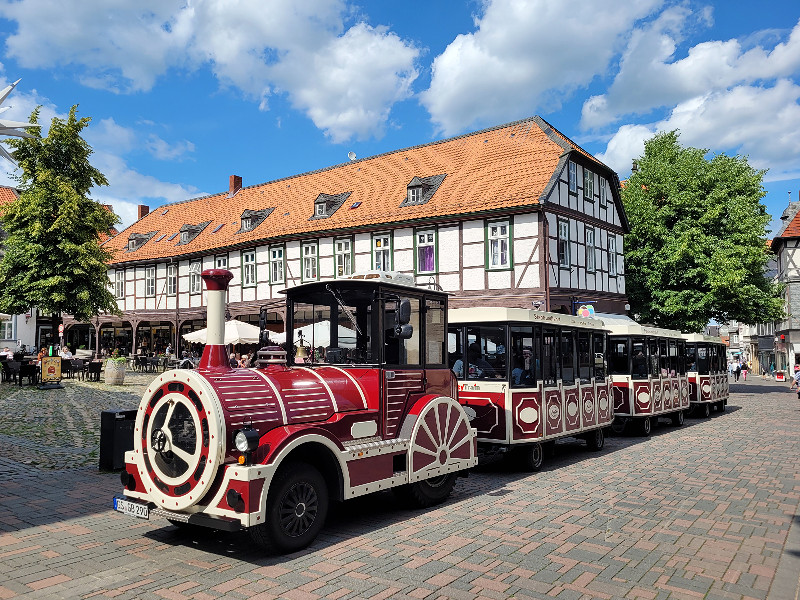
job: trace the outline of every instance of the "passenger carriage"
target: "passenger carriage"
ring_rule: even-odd
[[[226,289],[232,273],[214,268],[201,274],[208,287],[208,340],[198,369],[168,371],[156,377],[143,395],[135,423],[133,450],[125,454],[124,495],[114,499],[115,510],[139,517],[161,516],[178,525],[198,525],[227,530],[247,529],[255,543],[277,551],[293,551],[308,545],[322,528],[331,500],[345,500],[393,487],[410,504],[424,507],[444,500],[451,492],[457,475],[476,464],[476,431],[470,427],[466,412],[456,400],[456,383],[448,367],[446,354],[447,296],[439,291],[417,289],[411,279],[378,274],[373,278],[310,283],[287,290],[288,354],[279,347],[261,348],[258,368],[230,368],[223,340]]]
[[[690,404],[694,413],[709,418],[712,408],[723,412],[727,404],[729,395],[729,378],[727,368],[727,347],[721,338],[697,333],[683,335],[687,342],[687,368],[688,372]]]
[[[471,424],[478,430],[479,449],[485,453],[514,449],[526,468],[534,471],[542,467],[543,444],[567,436],[585,438],[590,449],[599,451],[604,445],[604,428],[610,425],[614,417],[610,397],[610,387],[605,364],[606,332],[600,320],[523,309],[486,307],[453,309],[449,311],[448,345],[448,363],[458,379],[458,399],[472,417]]]
[[[612,429],[619,434],[628,429],[642,435],[649,435],[652,427],[662,417],[670,418],[673,425],[680,426],[684,421],[684,412],[690,408],[689,380],[687,376],[685,359],[686,343],[682,333],[678,331],[641,325],[623,316],[602,315],[605,325],[611,330],[608,343],[610,372],[615,418]]]

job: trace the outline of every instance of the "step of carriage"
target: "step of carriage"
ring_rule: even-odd
[[[357,457],[403,451],[407,451],[410,443],[410,439],[402,438],[397,438],[385,440],[378,437],[347,441],[343,443],[346,451],[351,453],[352,457]]]

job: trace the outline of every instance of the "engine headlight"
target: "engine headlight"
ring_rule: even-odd
[[[253,429],[244,429],[239,431],[235,434],[234,441],[236,449],[241,452],[251,452],[257,448],[259,440],[259,435],[257,431]]]

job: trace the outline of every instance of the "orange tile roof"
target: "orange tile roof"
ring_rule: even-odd
[[[601,164],[537,116],[524,120],[466,135],[361,159],[315,171],[243,188],[230,199],[227,192],[160,206],[103,245],[117,252],[112,264],[204,253],[233,246],[264,244],[267,240],[301,237],[313,232],[374,228],[392,224],[411,224],[458,215],[519,208],[538,204],[563,154],[573,150]],[[415,177],[429,177],[443,174],[447,175],[428,203],[400,208],[406,196],[407,185]],[[328,218],[308,220],[314,213],[314,201],[321,193],[336,195],[347,192],[351,194],[342,206]],[[237,234],[243,210],[258,210],[276,208],[253,231]],[[195,225],[211,221],[194,240],[177,246],[179,236],[169,240],[185,224]],[[129,235],[157,232],[135,251],[126,251]]]
[[[794,215],[791,221],[780,235],[775,238],[774,241],[775,242],[779,241],[784,238],[789,238],[800,237],[800,211]]]
[[[0,186],[0,206],[4,205],[13,201],[18,197],[18,193],[16,189],[11,187],[4,186]]]

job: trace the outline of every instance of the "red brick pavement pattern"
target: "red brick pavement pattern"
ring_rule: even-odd
[[[587,453],[583,442],[561,443],[540,474],[517,473],[504,462],[484,467],[459,482],[450,502],[425,512],[400,509],[389,493],[358,499],[335,508],[320,538],[307,550],[283,557],[266,556],[251,548],[246,534],[184,534],[163,520],[137,521],[110,511],[111,497],[120,490],[118,476],[87,470],[45,472],[26,467],[0,487],[0,598],[154,598],[208,600],[219,598],[263,599],[440,598],[560,598],[723,599],[766,598],[776,574],[793,516],[800,514],[800,406],[784,385],[739,384],[726,412],[707,420],[689,419],[683,428],[658,427],[651,438],[610,438],[603,453]]]

